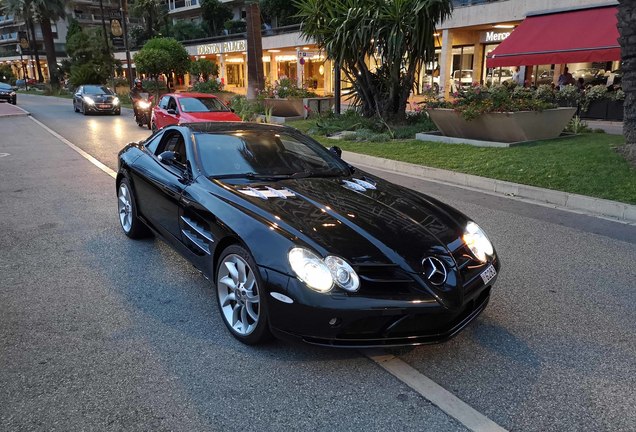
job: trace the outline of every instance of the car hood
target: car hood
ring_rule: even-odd
[[[198,112],[182,113],[182,117],[181,122],[191,121],[194,122],[219,121],[241,121],[241,118],[234,113],[230,111],[225,112],[221,111],[222,112]]]
[[[239,199],[234,201],[234,205],[259,208],[258,213],[277,228],[282,229],[322,253],[342,256],[354,265],[397,264],[405,270],[414,273],[422,273],[422,259],[432,254],[450,255],[449,249],[455,248],[467,220],[464,215],[432,198],[364,174],[357,174],[349,178],[311,178],[224,185]]]

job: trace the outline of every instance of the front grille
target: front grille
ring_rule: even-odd
[[[459,248],[452,252],[452,255],[456,262],[458,267],[459,278],[466,291],[469,291],[479,284],[473,283],[474,279],[480,275],[485,270],[489,263],[482,263],[476,260],[466,245],[462,243],[462,244]]]
[[[354,267],[354,268],[360,279],[361,286],[359,291],[361,294],[374,296],[379,295],[388,295],[413,293],[417,287],[417,282],[406,272],[401,269],[398,265],[392,264],[362,264]]]

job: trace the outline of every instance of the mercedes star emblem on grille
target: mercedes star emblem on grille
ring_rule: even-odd
[[[447,270],[442,261],[437,258],[433,257],[426,257],[422,262],[424,269],[424,274],[429,281],[434,285],[438,286],[444,284],[447,278]]]

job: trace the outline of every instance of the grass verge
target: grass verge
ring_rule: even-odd
[[[345,150],[390,159],[523,184],[628,203],[636,205],[636,170],[615,150],[625,142],[623,136],[593,133],[554,140],[540,141],[522,146],[507,148],[486,148],[467,145],[457,145],[411,140],[395,140],[380,142],[353,142],[342,140],[335,140],[322,136],[312,136],[326,146],[337,145]],[[288,124],[306,132],[312,128],[312,119]]]

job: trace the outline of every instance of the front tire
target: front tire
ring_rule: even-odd
[[[82,114],[86,116],[87,115],[86,108],[84,102],[82,102],[81,109]]]
[[[135,199],[128,179],[124,178],[120,183],[118,189],[118,213],[120,225],[127,236],[133,239],[145,238],[149,233],[149,230],[137,216],[137,211]]]
[[[234,337],[243,343],[250,345],[260,344],[271,339],[271,334],[269,328],[266,293],[256,264],[254,260],[246,249],[237,245],[231,245],[224,250],[220,257],[218,266],[216,270],[216,281],[217,301],[223,321]]]

